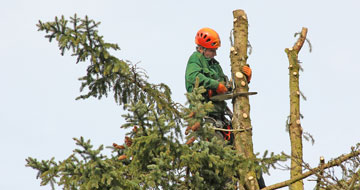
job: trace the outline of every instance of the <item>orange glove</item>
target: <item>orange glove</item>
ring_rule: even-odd
[[[223,94],[227,92],[228,90],[225,86],[225,85],[221,83],[220,82],[216,91],[218,94]]]
[[[246,75],[248,82],[250,82],[252,74],[252,71],[250,67],[248,66],[243,66],[242,68],[242,72]]]

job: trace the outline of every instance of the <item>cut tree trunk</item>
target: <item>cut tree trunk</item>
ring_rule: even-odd
[[[302,136],[303,131],[300,120],[300,100],[299,77],[299,73],[300,67],[298,59],[298,54],[303,45],[306,38],[307,28],[303,28],[299,38],[295,45],[291,48],[286,48],[285,51],[287,54],[289,61],[289,77],[290,99],[290,112],[289,129],[289,133],[291,144],[291,166],[290,175],[291,179],[302,174],[303,153]],[[290,190],[303,190],[303,182],[304,181],[300,180],[290,185]]]
[[[234,43],[231,49],[230,55],[231,61],[231,67],[233,79],[235,86],[234,93],[239,93],[248,92],[249,88],[248,86],[248,82],[245,76],[242,72],[242,67],[246,65],[247,58],[248,40],[248,23],[247,16],[243,10],[233,10],[234,22],[234,27],[233,31],[234,39]],[[242,132],[236,131],[234,132],[235,138],[235,147],[239,155],[243,156],[244,158],[251,159],[256,158],[253,152],[252,129],[250,117],[250,111],[249,96],[238,96],[233,99],[233,109],[234,111],[233,116],[232,125],[235,130],[243,130]],[[256,177],[256,172],[249,170],[245,176],[240,176],[244,179],[240,179],[239,181],[245,181],[245,183],[240,185],[240,189],[251,190],[258,190],[259,188],[258,183]]]

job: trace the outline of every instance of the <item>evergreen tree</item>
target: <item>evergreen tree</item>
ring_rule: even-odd
[[[227,145],[224,141],[215,137],[214,127],[210,123],[205,123],[204,118],[213,108],[212,102],[204,102],[203,94],[207,91],[197,83],[193,92],[185,94],[188,101],[186,107],[171,100],[171,89],[165,84],[152,84],[147,81],[148,77],[143,70],[130,62],[115,57],[109,52],[119,50],[119,45],[105,42],[97,30],[100,23],[87,18],[81,19],[75,15],[68,20],[63,17],[59,18],[55,17],[55,22],[39,22],[38,29],[46,32],[49,41],[56,40],[62,55],[69,50],[76,59],[76,63],[83,62],[90,62],[87,68],[87,74],[79,79],[82,83],[80,91],[87,91],[76,99],[86,99],[92,97],[100,99],[112,93],[116,103],[122,106],[125,111],[124,117],[126,122],[122,126],[127,132],[124,142],[116,142],[111,146],[106,147],[112,149],[111,155],[102,155],[104,145],[94,149],[90,141],[82,137],[74,139],[78,147],[73,152],[67,159],[55,162],[55,158],[39,161],[35,158],[30,157],[26,159],[28,166],[38,171],[37,177],[41,179],[41,185],[49,185],[54,189],[58,186],[66,190],[72,190],[79,189],[83,190],[100,189],[118,190],[123,189],[247,189],[257,189],[255,185],[247,185],[246,177],[250,172],[253,176],[255,171],[262,171],[267,174],[269,167],[275,167],[275,163],[285,160],[291,156],[269,154],[267,150],[261,158],[258,154],[245,157],[231,145]],[[315,174],[317,182],[316,189],[359,189],[360,172],[359,145],[353,147],[350,153],[321,164],[317,168],[312,168],[303,161],[302,166],[309,171],[296,174],[290,179],[267,187],[262,190],[275,189],[291,185],[307,177]],[[335,166],[341,166],[342,178],[337,178],[333,171]],[[182,135],[184,131],[187,136]]]
[[[164,84],[152,84],[148,82],[146,74],[135,65],[112,56],[110,50],[119,50],[118,45],[104,42],[103,37],[98,34],[97,28],[100,23],[91,20],[87,17],[80,19],[75,15],[68,20],[63,17],[59,19],[56,17],[54,22],[39,22],[38,27],[40,31],[45,31],[50,42],[55,39],[58,43],[62,56],[67,51],[71,51],[77,62],[91,61],[87,69],[87,74],[79,79],[82,83],[81,90],[87,89],[89,91],[76,99],[86,99],[90,97],[102,98],[110,93],[114,94],[115,101],[122,106],[126,112],[123,116],[126,121],[121,128],[130,129],[123,143],[115,143],[109,147],[113,150],[111,155],[101,155],[104,145],[94,149],[90,142],[82,137],[74,139],[79,147],[65,160],[56,162],[54,158],[42,161],[29,157],[27,161],[27,166],[36,169],[42,185],[50,184],[54,189],[56,184],[65,189],[191,189],[234,189],[238,182],[243,183],[240,171],[246,172],[250,169],[267,172],[269,166],[273,166],[276,161],[283,160],[285,156],[273,155],[267,157],[251,159],[245,159],[237,154],[233,147],[214,137],[214,130],[212,126],[204,123],[204,116],[213,109],[212,102],[204,102],[203,94],[206,90],[202,87],[197,86],[192,93],[186,94],[190,108],[174,102],[171,98],[170,88]],[[186,127],[189,134],[185,139],[182,134]]]

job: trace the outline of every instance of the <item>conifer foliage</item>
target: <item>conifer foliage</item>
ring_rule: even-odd
[[[129,62],[117,58],[109,52],[120,50],[119,45],[104,42],[103,37],[99,35],[97,29],[100,23],[87,18],[81,19],[75,15],[69,19],[56,17],[54,22],[39,22],[38,27],[39,31],[45,31],[50,42],[55,39],[63,56],[69,50],[76,59],[76,63],[83,62],[91,62],[87,68],[87,74],[79,79],[82,83],[80,91],[88,90],[76,99],[85,99],[92,97],[101,98],[112,93],[116,102],[121,105],[126,112],[123,116],[126,121],[121,127],[128,131],[124,140],[107,147],[112,149],[112,153],[108,155],[101,154],[105,146],[94,148],[91,144],[90,140],[86,140],[82,137],[74,139],[78,148],[66,159],[62,161],[55,161],[55,158],[39,161],[35,158],[30,157],[26,159],[28,166],[38,171],[37,177],[41,179],[41,185],[50,185],[54,189],[57,185],[66,190],[81,189],[107,189],[111,190],[130,189],[234,189],[237,183],[243,183],[240,171],[246,172],[250,169],[260,171],[260,167],[266,174],[269,167],[279,160],[284,160],[283,156],[271,154],[269,158],[265,153],[262,159],[247,160],[238,155],[233,148],[214,136],[214,130],[211,125],[204,122],[204,117],[213,107],[211,102],[204,103],[203,94],[206,90],[202,87],[197,86],[192,93],[186,94],[190,106],[184,106],[172,100],[170,88],[164,84],[152,84],[148,82],[145,72]],[[187,137],[181,135],[186,130]]]

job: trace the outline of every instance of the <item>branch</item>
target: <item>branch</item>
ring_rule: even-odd
[[[358,182],[357,177],[358,179],[359,175],[360,170],[358,170],[353,176],[349,182],[350,182],[350,187],[348,188],[349,190],[354,189],[354,187],[357,180]]]
[[[293,47],[292,48],[298,53],[301,49],[306,39],[308,29],[305,27],[303,27],[301,32],[300,37]]]
[[[308,177],[316,173],[332,167],[340,165],[343,162],[359,155],[360,155],[360,150],[358,150],[345,155],[343,155],[325,164],[315,168],[303,174],[292,179],[287,180],[270,186],[260,189],[263,190],[271,190],[280,188],[291,185],[292,184],[298,181]]]
[[[320,185],[321,180],[323,177],[323,171],[320,171],[319,178],[318,176],[317,183],[315,189],[316,190],[320,190],[320,187],[321,183]],[[320,162],[319,167],[323,167],[324,163],[325,165],[325,160],[323,156],[320,157]]]

